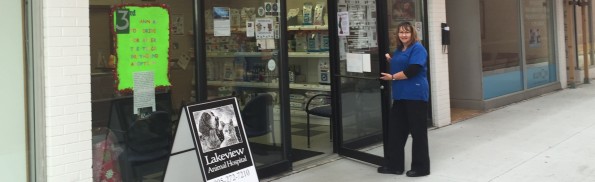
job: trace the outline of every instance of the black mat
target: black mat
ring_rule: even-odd
[[[313,157],[324,153],[320,152],[306,150],[298,149],[293,148],[295,149],[292,149],[292,161],[294,162],[305,159]]]
[[[265,163],[278,160],[279,156],[273,157],[273,156],[277,155],[281,155],[281,149],[279,146],[275,146],[267,145],[256,143],[250,143],[253,154],[254,154],[253,157],[257,160],[256,158],[259,158],[263,160],[261,162]],[[291,149],[292,153],[291,161],[294,162],[312,157],[313,157],[324,153],[320,152],[305,150],[293,148],[292,151]],[[271,156],[275,160],[268,161],[265,156]]]

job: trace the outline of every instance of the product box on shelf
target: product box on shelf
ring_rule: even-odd
[[[287,16],[287,24],[291,26],[292,25],[299,25],[298,17],[300,12],[300,8],[289,9]]]
[[[328,51],[330,48],[330,43],[328,32],[322,32],[320,33],[319,34],[321,43],[320,44],[320,51]]]
[[[288,52],[295,52],[296,50],[296,41],[294,40],[288,40]]]
[[[312,32],[308,34],[307,41],[307,46],[308,44],[307,51],[310,52],[319,52],[321,48],[321,36],[316,32]]]
[[[300,33],[295,34],[295,40],[296,44],[295,48],[296,52],[306,52],[308,49],[308,42],[307,33],[303,32],[298,32]]]
[[[313,23],[313,7],[312,3],[304,3],[303,8],[303,13],[302,11],[303,17],[303,25],[312,25]]]
[[[324,25],[324,15],[325,3],[323,2],[318,2],[314,10],[313,23],[315,25]]]

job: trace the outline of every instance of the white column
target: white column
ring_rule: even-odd
[[[555,26],[556,32],[556,47],[555,47],[557,54],[559,79],[561,84],[562,89],[568,87],[567,80],[568,80],[567,75],[567,71],[566,67],[567,63],[566,53],[565,30],[564,26],[565,22],[564,13],[564,6],[566,6],[565,1],[555,1],[555,18],[556,24],[555,22],[556,28]]]
[[[91,107],[90,66],[89,10],[89,0],[43,0],[43,31],[44,35],[43,51],[45,76],[44,80],[45,88],[46,132],[47,182],[82,181],[92,181]]]
[[[446,9],[445,0],[433,0],[428,2],[427,9],[428,19],[429,45],[428,49],[429,53],[431,70],[430,74],[431,92],[433,122],[435,126],[439,127],[451,124],[450,109],[449,75],[448,71],[448,54],[443,52],[442,46],[441,23],[446,23]]]

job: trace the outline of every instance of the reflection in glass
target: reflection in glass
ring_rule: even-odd
[[[342,148],[371,154],[373,152],[365,149],[382,143],[382,119],[381,86],[378,80],[380,72],[386,72],[380,69],[381,61],[384,62],[384,59],[379,59],[381,53],[383,56],[385,52],[380,52],[378,45],[376,19],[377,14],[375,1],[371,4],[364,4],[365,1],[357,1],[351,4],[338,3],[339,12],[347,12],[362,16],[350,16],[349,21],[350,25],[359,25],[349,28],[349,36],[343,36],[339,37],[340,68],[339,68],[341,91],[340,100],[342,140]],[[406,18],[404,14],[395,15],[398,17],[412,19],[415,13],[409,12]],[[363,64],[370,64],[370,70],[365,70],[361,69]],[[379,154],[375,153],[371,155],[383,156],[383,152]],[[401,5],[398,10],[404,10]],[[410,6],[406,8],[414,8]]]
[[[205,41],[204,46],[206,50],[207,91],[208,99],[213,99],[231,96],[237,97],[241,110],[250,146],[254,154],[253,158],[257,168],[279,162],[283,159],[281,133],[281,124],[279,108],[279,59],[278,18],[279,14],[274,14],[268,10],[258,10],[266,6],[263,2],[253,1],[242,1],[223,0],[219,1],[205,1],[205,9],[200,13],[204,13],[205,29]]]
[[[380,91],[380,83],[376,80],[369,80],[359,79],[343,78],[342,90],[341,97],[343,98],[341,103],[342,111],[342,117],[343,145],[347,148],[357,150],[376,144],[380,144],[382,132],[382,120]]]
[[[423,15],[422,12],[423,2],[419,0],[389,0],[387,8],[388,16],[388,23],[389,31],[388,29],[389,41],[389,46],[391,52],[395,50],[397,45],[397,32],[396,28],[398,24],[405,21],[409,21],[413,25],[418,26],[422,26]],[[419,40],[423,40],[423,31],[418,33]],[[417,30],[423,30],[421,27]]]
[[[517,0],[482,0],[480,3],[480,11],[482,38],[481,42],[482,52],[483,84],[484,99],[488,99],[522,90],[523,88],[522,74],[520,64],[520,40],[519,27],[517,23],[519,15],[518,10],[518,4]]]
[[[552,41],[553,41],[552,10],[552,5],[549,0],[525,0],[523,3],[523,12],[524,18],[523,23],[525,34],[525,39],[524,43],[526,64],[526,71],[527,87],[530,88],[553,82],[556,80],[556,67]]]
[[[196,60],[194,56],[195,49],[193,27],[194,8],[188,4],[193,4],[193,0],[172,0],[165,3],[169,10],[171,24],[169,36],[169,42],[159,42],[170,46],[167,63],[168,67],[168,75],[172,86],[165,88],[155,89],[155,109],[140,109],[140,114],[135,114],[134,103],[134,92],[119,92],[115,91],[116,80],[114,76],[115,67],[118,60],[115,54],[115,44],[110,24],[112,7],[120,4],[110,4],[106,2],[90,1],[90,14],[91,78],[93,167],[93,181],[135,181],[160,180],[166,167],[173,138],[173,132],[178,123],[180,108],[187,103],[195,102],[196,100],[194,96],[196,92],[194,84],[195,66]],[[127,4],[139,2],[125,0],[117,2]],[[149,24],[154,21],[138,21],[137,23]],[[147,55],[135,55],[141,60]],[[160,41],[156,39],[147,39],[147,42]],[[132,46],[136,40],[130,40]],[[138,43],[144,40],[138,39]],[[165,55],[157,55],[161,57]]]

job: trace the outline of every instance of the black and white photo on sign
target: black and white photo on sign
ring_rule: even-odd
[[[192,113],[195,119],[198,130],[200,144],[202,149],[204,153],[214,150],[234,145],[243,142],[239,134],[238,122],[237,122],[234,109],[232,105],[228,105],[224,106],[201,111],[197,111]]]

